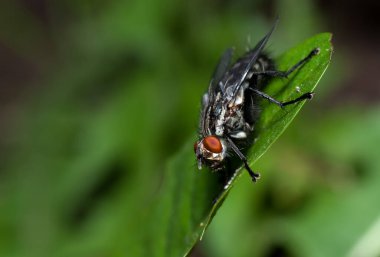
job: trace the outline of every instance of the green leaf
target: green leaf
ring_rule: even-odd
[[[100,58],[78,70],[75,65],[58,79],[59,90],[49,91],[45,101],[32,110],[36,115],[28,115],[35,125],[31,126],[22,142],[24,146],[15,156],[14,175],[9,186],[9,196],[0,216],[0,225],[6,231],[22,231],[1,235],[8,240],[1,244],[5,256],[95,256],[101,255],[114,256],[185,256],[200,238],[237,180],[245,171],[239,169],[227,189],[222,174],[213,173],[206,170],[198,171],[192,146],[195,136],[168,162],[162,179],[161,170],[160,149],[181,144],[182,140],[174,140],[171,133],[165,147],[158,142],[167,131],[162,122],[165,112],[172,111],[171,105],[167,105],[170,99],[163,104],[161,95],[167,97],[172,91],[172,87],[157,87],[157,82],[164,80],[161,69],[147,77],[145,67],[133,76],[116,80],[113,93],[102,97],[102,105],[97,112],[88,107],[91,103],[84,101],[93,97],[93,83],[108,74],[103,68],[114,65],[112,61],[105,62]],[[321,53],[287,79],[276,80],[269,85],[267,93],[281,100],[293,99],[300,94],[294,89],[298,85],[302,92],[312,91],[328,65],[331,53],[330,34],[321,34],[291,50],[278,60],[279,68],[285,70],[304,57],[314,48],[320,47]],[[302,103],[281,110],[276,106],[262,102],[266,104],[257,128],[259,132],[257,141],[247,155],[251,166],[263,154],[294,117],[301,107]],[[116,176],[110,182],[106,175],[110,173]],[[109,189],[104,190],[103,180],[107,182]],[[173,51],[169,46],[163,56]],[[166,75],[172,80],[172,70]],[[98,197],[98,187],[104,192]],[[142,99],[150,105],[141,105]],[[86,73],[92,79],[86,80]],[[265,180],[265,171],[261,173]],[[160,62],[160,67],[167,67]],[[139,85],[134,87],[126,85]]]
[[[377,151],[380,140],[380,110],[377,106],[352,109],[345,105],[334,109],[317,119],[310,114],[315,113],[315,108],[308,110],[307,115],[303,114],[304,118],[297,120],[297,126],[290,129],[271,149],[269,154],[263,156],[255,165],[266,171],[265,178],[252,192],[252,183],[247,179],[242,179],[229,197],[207,231],[202,246],[210,256],[268,256],[268,252],[274,253],[272,248],[283,249],[285,256],[379,256],[378,244],[380,208],[378,202],[380,175],[380,162]]]
[[[198,171],[195,164],[195,159],[192,147],[192,139],[182,150],[169,161],[161,190],[148,222],[152,229],[145,234],[145,240],[154,244],[151,254],[155,256],[177,256],[186,255],[203,235],[207,227],[225,199],[231,188],[242,175],[246,173],[243,169],[238,169],[228,183],[221,183],[218,179],[218,174],[207,171]],[[327,68],[332,54],[331,34],[325,33],[315,36],[287,52],[277,60],[279,70],[286,70],[308,54],[315,48],[319,48],[321,52],[298,70],[292,73],[288,79],[279,79],[273,80],[265,92],[282,101],[295,98],[303,93],[314,91],[318,82]],[[289,106],[283,109],[273,104],[263,102],[263,111],[256,128],[258,132],[256,142],[248,152],[247,157],[251,166],[260,158],[283,132],[300,110],[304,102]],[[265,170],[261,175],[265,180]],[[254,184],[251,189],[254,190]]]
[[[334,179],[339,170],[331,168],[323,175],[330,185],[326,190],[321,190],[314,199],[309,199],[308,206],[289,219],[285,225],[290,232],[288,237],[296,248],[300,256],[379,256],[380,250],[378,242],[379,235],[380,207],[378,203],[380,176],[379,172],[380,166],[378,155],[378,142],[380,142],[380,119],[380,109],[376,107],[372,109],[368,108],[352,111],[346,106],[341,110],[328,115],[319,121],[319,125],[315,126],[310,133],[315,140],[313,144],[322,158],[334,164],[345,165],[340,180]]]

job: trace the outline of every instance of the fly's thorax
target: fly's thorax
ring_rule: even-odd
[[[226,132],[225,130],[239,129],[243,127],[245,123],[244,121],[242,108],[244,104],[245,90],[249,85],[246,81],[238,90],[236,94],[232,98],[229,94],[235,89],[237,89],[232,86],[228,87],[224,95],[224,101],[220,101],[218,106],[216,106],[214,113],[216,117],[215,126],[215,134],[219,136],[223,136]]]
[[[224,128],[225,124],[226,114],[227,109],[225,107],[221,107],[219,111],[219,115],[217,117],[215,124],[215,134],[218,136],[222,136],[224,133]]]
[[[226,107],[226,111],[224,116],[223,125],[225,129],[224,133],[226,133],[231,136],[233,136],[229,133],[234,131],[234,132],[242,130],[246,130],[246,122],[244,118],[244,108],[243,108],[245,104],[245,91],[248,86],[248,83],[244,83],[240,89],[239,89],[234,98],[227,102]]]

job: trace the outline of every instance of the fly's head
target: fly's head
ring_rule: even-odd
[[[194,145],[194,151],[196,155],[198,164],[198,168],[201,169],[203,164],[207,165],[214,169],[221,168],[223,162],[226,156],[227,150],[227,146],[225,140],[221,138],[214,135],[210,135],[212,136],[207,136],[198,141]]]

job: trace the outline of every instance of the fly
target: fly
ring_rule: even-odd
[[[262,52],[273,31],[276,26],[277,21],[272,28],[261,41],[258,42],[256,46],[241,57],[232,65],[230,65],[233,53],[231,48],[227,49],[221,58],[213,74],[208,90],[202,97],[202,105],[199,128],[199,139],[194,145],[194,149],[198,164],[200,170],[204,164],[208,166],[215,171],[224,169],[226,161],[233,155],[238,157],[255,183],[260,177],[259,173],[254,172],[250,167],[242,150],[249,147],[253,144],[253,134],[255,126],[260,114],[258,103],[260,97],[266,99],[282,108],[289,105],[308,99],[312,99],[314,93],[308,92],[293,100],[282,102],[266,94],[262,91],[268,83],[268,79],[275,77],[287,78],[290,74],[312,58],[315,55],[319,53],[319,49],[312,50],[308,55],[286,71],[280,71],[276,70],[274,61]]]

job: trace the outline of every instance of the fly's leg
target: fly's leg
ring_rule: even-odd
[[[286,78],[294,71],[307,62],[314,56],[318,54],[320,51],[319,47],[315,49],[313,49],[305,58],[301,60],[293,66],[287,71],[274,71],[269,70],[265,71],[253,72],[252,76],[253,75],[262,75],[272,77],[279,77]]]
[[[266,99],[275,104],[276,104],[282,108],[285,106],[299,102],[304,100],[309,99],[309,100],[313,98],[314,93],[310,92],[304,94],[297,98],[296,99],[285,102],[283,102],[279,101],[268,95],[254,88],[247,88],[252,91],[261,97],[265,98]]]
[[[238,148],[228,136],[227,138],[228,142],[232,149],[244,164],[245,168],[248,172],[251,177],[253,182],[255,182],[260,178],[260,174],[254,172],[249,166],[247,162],[247,160],[243,153],[241,153],[241,152]]]
[[[293,100],[288,101],[286,102],[282,102],[282,107],[288,105],[292,104],[305,100],[311,100],[313,98],[314,94],[313,92],[308,92]]]
[[[254,72],[253,75],[262,75],[274,77],[282,77],[286,78],[287,77],[294,71],[311,59],[311,58],[316,55],[320,52],[320,48],[315,48],[317,49],[312,50],[305,58],[301,60],[292,67],[287,71],[269,71],[271,70],[266,71]],[[312,98],[314,94],[311,92],[306,93],[297,98],[296,99],[285,102],[281,102],[266,94],[254,88],[247,88],[252,91],[258,95],[281,107],[282,108],[285,106],[299,102],[308,99],[312,99]]]

